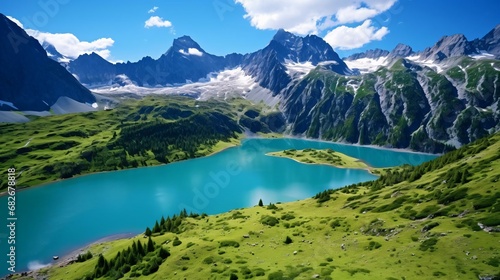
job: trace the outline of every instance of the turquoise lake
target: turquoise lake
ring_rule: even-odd
[[[365,170],[342,169],[324,165],[314,165],[302,164],[289,159],[266,156],[265,153],[287,149],[329,148],[363,160],[374,167],[385,167],[407,164],[417,165],[437,157],[433,155],[412,153],[367,147],[306,140],[286,139],[245,139],[241,146],[230,148],[211,156],[166,165],[87,175],[21,191],[16,194],[16,271],[20,272],[50,263],[54,255],[62,256],[92,242],[110,235],[129,233],[137,234],[154,225],[156,219],[177,213],[184,208],[188,211],[211,214],[221,213],[232,209],[253,206],[261,199],[267,204],[271,202],[285,202],[308,198],[319,192],[329,188],[337,188],[354,183],[377,179]],[[0,237],[1,270],[0,276],[8,274],[6,263],[8,254],[7,231],[2,230]],[[0,198],[0,219],[7,224],[7,197]]]

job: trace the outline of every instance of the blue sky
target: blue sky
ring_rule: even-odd
[[[39,39],[54,42],[60,52],[71,57],[86,52],[95,51],[111,61],[136,61],[147,55],[156,59],[168,50],[174,38],[188,34],[209,53],[223,55],[234,52],[246,53],[265,47],[279,27],[301,35],[316,34],[324,38],[342,56],[372,48],[392,49],[399,42],[410,44],[416,51],[432,45],[443,35],[462,33],[470,40],[483,36],[500,22],[500,1],[492,0],[461,1],[451,0],[252,0],[194,0],[170,1],[148,0],[140,1],[50,0],[28,1],[4,0],[0,12],[19,20],[23,26]]]

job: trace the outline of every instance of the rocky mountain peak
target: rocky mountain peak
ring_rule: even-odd
[[[349,60],[355,60],[364,58],[377,59],[389,55],[389,51],[377,48],[375,49],[371,49],[364,52],[357,53],[353,54],[346,58],[344,59]]]
[[[177,38],[173,40],[172,49],[176,51],[183,50],[187,51],[190,49],[196,49],[201,52],[203,53],[205,52],[197,42],[193,40],[190,36],[184,35],[184,36]]]
[[[414,53],[412,48],[409,46],[405,44],[400,43],[390,52],[389,56],[392,58],[403,58],[411,55]]]
[[[431,60],[440,61],[447,58],[468,55],[475,53],[475,49],[471,43],[467,39],[463,34],[456,34],[449,36],[443,36],[433,47],[425,49],[422,53],[420,57],[425,60]]]

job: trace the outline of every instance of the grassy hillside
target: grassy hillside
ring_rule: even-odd
[[[249,110],[265,111],[262,104],[254,105],[244,99],[237,99],[226,101],[197,101],[190,98],[170,96],[151,96],[139,100],[129,99],[125,100],[112,110],[86,113],[61,115],[36,118],[30,122],[19,124],[0,124],[0,169],[4,170],[14,166],[20,174],[17,179],[18,187],[28,187],[81,174],[162,164],[206,155],[239,143],[243,130],[239,123],[241,117]],[[0,190],[7,188],[7,181],[0,178]],[[261,119],[255,121],[263,127],[267,127]]]
[[[321,150],[315,149],[308,149],[300,150],[290,149],[292,150],[287,150],[269,153],[267,155],[280,157],[284,157],[292,159],[302,163],[317,164],[324,164],[331,165],[337,167],[344,168],[367,169],[370,167],[367,164],[360,160],[335,151],[331,149],[325,149]]]
[[[375,181],[320,193],[314,198],[283,204],[277,202],[268,206],[239,209],[213,216],[178,217],[151,227],[155,251],[140,259],[125,272],[123,279],[309,279],[476,279],[480,276],[500,276],[500,214],[500,134],[496,134],[417,167],[408,166],[385,174]],[[95,273],[100,253],[107,263],[138,241],[145,245],[149,239],[141,236],[93,245],[88,249],[94,255],[91,259],[63,267],[55,266],[38,272],[38,276],[44,275],[52,279],[82,279]],[[158,257],[161,247],[171,254],[164,260]],[[119,275],[120,266],[115,266],[108,275]],[[148,275],[155,262],[159,265],[156,272]]]

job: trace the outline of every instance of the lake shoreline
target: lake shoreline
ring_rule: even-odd
[[[281,138],[283,138],[294,139],[308,141],[327,143],[332,144],[336,144],[346,146],[351,146],[364,147],[382,150],[397,152],[417,154],[426,155],[440,156],[444,154],[437,154],[421,152],[416,151],[406,148],[393,148],[375,145],[364,145],[356,143],[341,142],[331,141],[319,139],[304,137],[293,136],[289,135],[284,135],[286,136]],[[254,138],[269,139],[271,138],[259,137],[251,137]]]
[[[268,137],[264,135],[260,135],[256,134],[252,135],[246,134],[245,137],[236,140],[239,140],[239,144],[229,143],[230,145],[221,149],[200,157],[191,158],[179,160],[168,164],[173,164],[181,162],[198,158],[202,158],[212,156],[231,148],[241,146],[243,140],[260,139],[292,139],[308,141],[315,142],[319,142],[331,144],[336,144],[346,146],[351,146],[364,147],[382,150],[405,153],[409,153],[419,155],[427,155],[440,156],[443,154],[436,154],[420,152],[414,151],[409,149],[391,148],[381,146],[373,145],[363,145],[355,143],[337,142],[319,139],[310,138],[304,137],[300,137],[288,135],[281,135],[281,137],[277,137],[273,134],[272,136]],[[29,189],[45,186],[45,185],[89,175],[112,172],[135,169],[140,168],[145,168],[162,166],[167,164],[162,163],[157,165],[136,167],[117,170],[112,170],[92,172],[91,173],[79,174],[70,178],[63,179],[59,179],[52,181],[45,182],[41,184],[35,186],[27,187],[20,187],[16,188],[16,193],[22,191]],[[0,197],[7,196],[8,192],[8,188],[0,193]],[[363,161],[366,165],[371,166],[364,161]]]
[[[220,149],[209,154],[199,157],[184,159],[166,164],[164,163],[156,165],[149,166],[145,166],[115,170],[110,170],[93,172],[81,174],[78,174],[72,177],[63,179],[60,178],[53,181],[49,181],[35,186],[27,187],[16,187],[16,193],[35,188],[42,187],[49,184],[55,183],[82,177],[91,175],[108,173],[113,172],[129,170],[141,168],[150,168],[168,165],[172,164],[179,163],[189,160],[200,158],[203,158],[215,155],[231,148],[241,146],[241,140],[244,139],[239,139],[240,143],[236,144],[230,143],[230,145],[226,147]],[[0,193],[0,197],[7,196],[8,194],[8,188]]]
[[[380,177],[380,174],[376,174],[372,172],[372,169],[376,169],[367,163],[364,161],[360,159],[358,159],[359,161],[364,163],[369,167],[367,168],[360,168],[350,167],[338,166],[333,164],[325,163],[318,163],[302,162],[296,159],[289,157],[282,156],[276,155],[271,155],[272,152],[264,154],[267,156],[281,158],[292,160],[296,162],[301,164],[316,165],[322,165],[329,166],[341,169],[349,169],[360,170],[364,170],[373,175]]]
[[[96,245],[103,243],[107,243],[113,241],[132,238],[139,234],[133,233],[124,233],[120,234],[115,234],[104,237],[87,244],[71,251],[65,254],[58,259],[42,267],[36,269],[23,271],[18,271],[12,275],[17,275],[28,274],[26,275],[35,279],[39,279],[39,277],[43,277],[48,276],[40,273],[53,267],[59,266],[60,267],[64,267],[71,264],[75,262],[78,257],[78,255],[86,253],[90,248]],[[93,255],[92,259],[98,256],[97,255]]]

